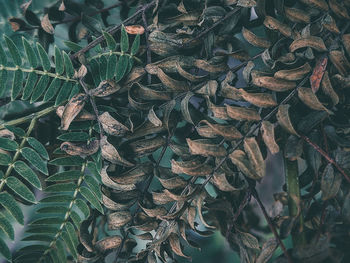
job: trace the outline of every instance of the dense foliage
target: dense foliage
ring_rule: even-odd
[[[347,262],[350,258],[350,153],[350,61],[350,0],[155,0],[151,1],[69,0],[30,0],[19,6],[19,1],[2,1],[0,5],[6,34],[0,46],[0,234],[0,252],[6,261],[19,262],[175,262],[192,257],[186,252],[188,247],[200,248],[199,238],[219,231],[231,248],[239,254],[241,262]],[[259,190],[259,185],[272,185],[277,178],[285,178],[275,192]],[[10,250],[10,241],[19,235],[18,228],[25,233],[18,245]],[[267,160],[274,162],[277,172],[267,166]],[[275,200],[271,205],[263,204],[268,196]],[[13,16],[5,14],[10,9]]]

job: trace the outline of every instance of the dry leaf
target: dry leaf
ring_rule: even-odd
[[[62,115],[61,122],[61,129],[64,130],[68,130],[70,124],[75,118],[82,110],[85,105],[85,102],[88,96],[82,93],[80,93],[72,97],[69,101],[64,108]]]
[[[49,19],[48,14],[44,15],[44,16],[41,21],[41,26],[45,32],[49,33],[50,34],[54,34],[54,29]]]

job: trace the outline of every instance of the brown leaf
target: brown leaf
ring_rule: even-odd
[[[14,139],[16,138],[14,133],[7,129],[1,129],[0,132],[0,137],[7,138],[12,140],[16,140]]]
[[[321,84],[322,90],[325,94],[331,98],[333,105],[337,105],[339,102],[339,98],[337,94],[334,90],[332,86],[331,81],[330,81],[328,72],[326,71],[323,77]]]
[[[124,172],[115,176],[110,177],[113,181],[119,184],[124,185],[130,185],[128,184],[136,185],[136,184],[145,180],[147,176],[149,176],[153,171],[153,166],[150,162],[146,162],[131,168],[131,169]]]
[[[236,150],[230,154],[229,157],[233,164],[236,165],[239,170],[246,176],[252,179],[257,180],[261,179],[259,175],[254,171],[249,162],[245,153],[241,150]]]
[[[308,5],[312,7],[315,7],[324,11],[328,11],[328,5],[326,1],[324,0],[301,0],[301,2],[306,3],[304,4]]]
[[[159,148],[166,144],[166,140],[165,138],[161,136],[157,136],[157,137],[150,139],[145,139],[129,143],[128,147],[131,152],[132,153],[138,157],[141,157],[152,153],[158,149]]]
[[[226,192],[238,191],[242,189],[238,188],[237,188],[230,184],[227,179],[225,173],[223,173],[216,172],[213,176],[210,181],[220,190]]]
[[[83,94],[84,93],[79,93],[70,99],[70,100],[66,105],[63,111],[61,121],[61,129],[64,130],[68,130],[70,124],[81,111],[85,105],[85,100],[87,99],[87,95]]]
[[[140,208],[148,215],[146,216],[160,218],[168,213],[167,209],[166,208],[162,206],[153,208],[152,209],[146,208],[140,204],[139,203]]]
[[[256,76],[252,75],[252,83],[257,86],[261,87],[274,91],[281,92],[290,90],[296,87],[296,83],[294,81],[290,81],[274,78],[276,77],[262,76]]]
[[[269,239],[262,245],[261,253],[260,251],[260,253],[256,260],[256,263],[267,263],[269,260],[273,255],[275,251],[278,246],[278,242],[273,238]]]
[[[83,109],[75,118],[73,121],[80,121],[95,120],[96,118],[96,116]],[[62,118],[62,117],[64,110],[64,106],[60,106],[56,109],[56,113],[58,117]]]
[[[307,88],[302,87],[298,88],[298,96],[304,104],[311,108],[311,109],[318,110],[322,110],[327,111],[330,115],[331,113],[332,112],[327,109],[323,105],[318,99],[316,95],[313,92],[311,88]]]
[[[255,138],[253,137],[249,137],[251,138],[246,138],[244,141],[244,148],[249,160],[252,165],[254,170],[261,178],[265,176],[265,162],[264,160],[258,144],[257,143]]]
[[[329,163],[326,167],[322,175],[321,183],[322,197],[323,200],[327,200],[332,198],[336,196],[339,190],[341,185],[342,179],[341,175],[337,172],[334,172],[333,166]]]
[[[168,238],[170,246],[172,250],[176,255],[189,259],[191,259],[191,257],[187,256],[184,254],[183,254],[181,246],[178,235],[174,233],[171,233]]]
[[[79,79],[84,77],[87,73],[87,68],[83,63],[79,68],[79,69],[76,73],[76,70],[73,77]]]
[[[209,81],[199,89],[194,92],[198,94],[208,95],[210,97],[214,97],[216,93],[218,86],[218,85],[217,81],[213,80],[211,80]]]
[[[120,155],[114,146],[107,141],[107,137],[105,135],[101,140],[100,144],[101,148],[101,154],[103,158],[112,163],[124,166],[128,166],[130,167],[135,165],[121,157]]]
[[[279,151],[280,150],[278,145],[275,140],[274,127],[274,125],[268,121],[263,121],[261,125],[262,136],[265,144],[268,148],[271,153],[274,154],[278,153]]]
[[[338,50],[333,50],[329,52],[329,57],[334,66],[336,67],[338,71],[342,76],[346,76],[349,75],[350,71],[350,64],[349,62],[342,51]]]
[[[286,17],[291,21],[295,23],[304,23],[309,24],[310,22],[310,15],[304,11],[300,9],[287,7],[288,6],[284,6],[284,9]]]
[[[292,134],[299,136],[295,130],[289,116],[288,110],[290,106],[291,105],[285,104],[279,106],[278,111],[276,115],[276,117],[280,125],[287,131]]]
[[[236,120],[259,121],[261,118],[257,111],[251,108],[241,107],[228,105],[224,105],[226,106],[227,115],[231,118]]]
[[[99,140],[92,140],[94,141],[90,141],[89,144],[73,143],[69,142],[65,142],[61,144],[60,149],[64,151],[70,155],[75,156],[87,156],[91,155],[95,153],[99,150]]]
[[[131,213],[128,211],[120,211],[112,213],[111,213],[107,216],[108,224],[108,229],[111,230],[115,230],[120,228],[130,222],[132,219]]]
[[[345,19],[350,19],[350,17],[347,11],[347,9],[342,2],[338,2],[337,0],[329,0],[329,5],[332,11],[339,17]]]
[[[347,55],[350,55],[350,34],[343,34],[342,39],[342,43],[347,53]]]
[[[108,166],[106,166],[102,168],[101,173],[100,172],[102,184],[113,189],[121,191],[130,191],[136,189],[136,188],[135,184],[126,184],[128,183],[121,184],[116,182],[108,175],[107,170]],[[109,201],[107,198],[106,201]],[[112,203],[111,204],[112,206]]]
[[[14,32],[21,31],[25,30],[27,26],[26,22],[24,20],[14,17],[12,17],[8,19],[9,23],[10,23],[11,27]]]
[[[249,93],[247,92],[243,89],[239,89],[239,91],[243,99],[247,101],[256,106],[265,108],[266,107],[272,107],[277,105],[277,103],[272,94],[266,93]]]
[[[203,81],[206,77],[207,79],[207,75],[199,76],[191,74],[184,70],[181,66],[179,62],[180,61],[176,61],[176,68],[179,74],[183,77],[192,82],[198,82]]]
[[[103,80],[98,86],[97,88],[90,90],[89,91],[90,96],[103,97],[108,96],[120,90],[121,89],[120,85],[119,85],[112,80]]]
[[[340,32],[340,31],[337,26],[336,23],[336,22],[332,16],[328,14],[327,15],[322,21],[322,26],[324,27],[331,32],[335,34],[339,34]]]
[[[267,39],[260,37],[257,36],[252,32],[244,27],[242,29],[242,33],[245,40],[254,46],[262,48],[268,48],[271,46],[271,42]]]
[[[282,34],[287,37],[291,37],[292,33],[292,29],[287,25],[274,18],[270,16],[266,16],[264,21],[264,25],[268,28],[270,29],[279,31]]]
[[[65,11],[66,9],[65,5],[63,0],[62,1],[60,5],[58,10],[61,11]]]
[[[291,43],[289,48],[291,53],[301,48],[310,47],[316,50],[316,51],[323,52],[327,51],[327,49],[322,38],[315,36],[310,36],[306,37],[302,37],[295,40]]]
[[[223,145],[213,144],[210,140],[204,139],[192,140],[188,138],[186,140],[192,154],[195,155],[200,155],[204,156],[209,157],[209,156],[222,157],[226,155],[226,150]]]
[[[283,70],[277,71],[274,75],[275,78],[285,79],[286,80],[293,81],[302,79],[305,75],[311,71],[311,67],[310,67],[309,63],[306,62],[305,64],[297,68],[287,70]]]
[[[144,34],[145,30],[143,26],[139,25],[128,25],[130,26],[125,26],[125,29],[128,34],[135,35],[139,34],[140,35]]]
[[[242,138],[242,134],[233,126],[231,125],[213,124],[206,120],[201,120],[196,128],[199,134],[202,136],[201,129],[205,128],[205,129],[209,130],[209,134],[219,135],[224,137],[226,139],[231,140],[238,139]],[[205,126],[200,126],[201,124],[205,124]],[[211,138],[210,136],[205,136],[203,137],[207,137]]]
[[[112,211],[116,211],[125,210],[131,207],[136,201],[137,200],[130,200],[129,202],[123,203],[118,203],[114,201],[108,197],[103,194],[102,195],[102,202],[104,206],[108,209]]]
[[[313,92],[315,93],[318,91],[324,72],[325,72],[328,60],[328,58],[327,56],[323,56],[316,60],[316,65],[310,78],[310,84]]]
[[[199,159],[196,159],[198,158],[188,161],[175,161],[173,158],[171,161],[171,169],[173,173],[177,174],[181,174],[183,173],[192,176],[205,176],[211,173],[212,171],[212,167]]]
[[[127,127],[112,117],[108,112],[105,112],[98,117],[98,118],[102,126],[103,130],[107,133],[111,135],[118,136],[124,136],[129,130]]]
[[[215,65],[212,64],[207,61],[199,59],[196,59],[194,63],[196,67],[203,70],[207,72],[214,73],[218,73],[226,71],[228,68],[227,63],[223,63]]]
[[[122,242],[122,238],[119,236],[109,236],[111,237],[106,237],[101,240],[100,240],[95,244],[95,248],[99,253],[103,253],[109,250],[118,248],[121,244]]]
[[[49,19],[48,14],[44,15],[44,16],[41,21],[41,26],[45,32],[49,33],[50,34],[54,34],[54,29]]]

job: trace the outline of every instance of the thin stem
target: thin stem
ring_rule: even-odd
[[[13,120],[6,122],[0,124],[0,130],[3,129],[5,129],[5,126],[14,126],[31,121],[34,119],[38,119],[49,114],[57,109],[58,106],[52,106],[38,112]]]
[[[306,241],[305,233],[303,231],[303,223],[304,225],[303,216],[300,206],[296,203],[297,199],[299,201],[301,200],[299,184],[298,171],[298,165],[296,160],[291,161],[291,160],[286,159],[285,162],[286,177],[288,197],[288,205],[289,213],[290,217],[294,218],[298,217],[299,223],[299,231],[293,231],[292,234],[293,246],[298,247],[304,245]]]
[[[24,146],[27,140],[35,126],[36,123],[38,119],[37,117],[32,118],[32,119],[27,131],[20,144],[14,156],[5,173],[5,174],[1,180],[0,187],[0,192],[2,191],[4,186],[5,186],[7,177],[9,177],[12,171],[14,163],[15,163],[20,156],[21,150]]]
[[[282,250],[288,262],[289,263],[293,263],[293,261],[288,252],[284,244],[280,238],[278,233],[277,232],[276,228],[273,224],[268,214],[267,213],[265,208],[261,200],[258,195],[257,190],[256,192],[255,188],[252,188],[252,194],[253,196],[256,200],[259,206],[262,211],[265,218],[268,224],[270,229],[274,235]]]
[[[130,23],[134,21],[140,14],[141,16],[143,11],[144,12],[154,6],[158,1],[154,0],[148,4],[145,5],[128,18],[124,20],[121,24],[115,26],[108,30],[106,31],[109,33],[113,35],[115,33],[119,30],[120,30],[122,25]],[[79,55],[88,51],[92,48],[104,41],[105,39],[103,35],[98,36],[95,40],[91,42],[85,47],[70,56],[71,60],[78,58]]]

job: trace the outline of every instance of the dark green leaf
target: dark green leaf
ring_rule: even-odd
[[[28,100],[33,91],[36,83],[37,81],[37,77],[38,75],[34,72],[30,72],[28,75],[25,87],[24,88],[22,96],[22,100]]]
[[[16,141],[14,141],[4,137],[0,137],[0,148],[8,151],[16,151],[19,147],[19,146]]]
[[[8,236],[11,240],[14,240],[14,230],[12,226],[8,220],[2,215],[0,217],[0,227]]]
[[[81,224],[82,220],[79,215],[79,214],[74,211],[71,211],[71,212],[70,216],[73,222],[77,229],[79,229]]]
[[[4,34],[5,41],[10,53],[13,60],[14,64],[20,66],[22,63],[22,61],[20,53],[18,49],[14,43],[10,38],[5,35]]]
[[[64,64],[66,71],[66,73],[67,77],[72,78],[74,75],[74,68],[72,63],[68,55],[64,50],[63,52]]]
[[[76,156],[70,156],[68,157],[63,157],[57,158],[49,162],[49,164],[58,166],[62,165],[67,166],[78,166],[83,164],[85,160],[80,157]]]
[[[49,157],[45,147],[36,139],[32,137],[28,137],[27,140],[30,146],[38,152],[44,159],[49,160]]]
[[[76,205],[83,214],[84,214],[85,218],[88,218],[90,214],[90,210],[88,206],[84,201],[80,199],[76,199],[75,202]]]
[[[71,51],[76,52],[82,49],[83,47],[73,42],[69,41],[63,41],[63,42]]]
[[[74,180],[78,180],[81,175],[81,171],[79,170],[71,170],[69,171],[68,171],[57,173],[47,178],[46,181],[59,181]]]
[[[69,100],[73,97],[80,92],[80,86],[77,82],[73,87],[69,96],[68,100]]]
[[[108,61],[106,56],[101,56],[99,60],[99,69],[100,77],[102,80],[106,80],[107,70]]]
[[[60,90],[56,98],[55,105],[57,106],[59,105],[66,100],[67,100],[72,88],[72,83],[67,81],[65,81]]]
[[[40,213],[57,214],[65,214],[68,210],[69,208],[65,206],[61,206],[53,205],[54,206],[43,207],[39,208],[36,212],[36,213]]]
[[[37,43],[37,48],[40,59],[42,65],[44,70],[46,71],[50,71],[51,67],[51,65],[49,57],[47,53],[40,43]]]
[[[16,135],[20,137],[21,137],[25,136],[25,131],[21,128],[9,125],[5,125],[5,128],[9,130],[15,134]]]
[[[73,192],[77,187],[75,183],[56,183],[58,184],[51,185],[46,187],[45,191],[48,192],[54,192],[58,193],[63,192]]]
[[[75,247],[67,232],[66,231],[62,231],[62,234],[61,234],[64,241],[70,252],[75,259],[77,258],[77,252]]]
[[[15,177],[13,176],[11,176],[6,179],[6,183],[8,187],[12,190],[18,195],[25,200],[32,203],[36,203],[35,197],[33,193],[30,191],[28,187]]]
[[[6,166],[11,163],[12,159],[10,155],[9,154],[1,153],[0,154],[0,165],[2,165]]]
[[[103,35],[106,40],[108,48],[112,51],[115,51],[117,46],[117,44],[113,37],[110,33],[106,32],[103,32]]]
[[[84,186],[81,186],[79,190],[82,195],[99,211],[103,214],[104,214],[103,208],[102,207],[98,200],[98,199],[93,193],[90,189]]]
[[[24,237],[22,240],[23,241],[37,241],[50,242],[52,241],[52,237],[51,236],[43,235],[39,235],[35,234],[37,235],[32,235]]]
[[[7,57],[3,48],[1,44],[0,47],[0,64],[6,66],[7,64]]]
[[[46,102],[53,98],[55,96],[61,85],[61,80],[57,78],[54,78],[50,84],[49,87],[46,92],[44,96],[44,97],[43,101]]]
[[[41,203],[67,203],[73,200],[71,195],[52,195],[47,197],[46,197],[40,200]]]
[[[63,223],[64,219],[60,217],[47,217],[45,218],[40,218],[35,220],[30,223],[30,225],[55,225],[55,224],[59,225]]]
[[[38,82],[33,91],[33,93],[31,97],[31,103],[36,102],[42,95],[45,91],[49,82],[50,79],[48,75],[44,75],[42,76],[41,76]]]
[[[55,69],[57,74],[62,75],[64,71],[64,67],[63,58],[62,54],[60,50],[56,45],[55,47],[55,67],[56,67]]]
[[[24,217],[21,209],[18,205],[14,198],[9,194],[7,192],[3,192],[1,193],[0,194],[0,204],[15,218],[17,222],[23,225],[24,223]]]
[[[14,164],[14,168],[16,172],[20,175],[35,187],[41,190],[41,183],[39,179],[35,173],[27,164],[22,161],[16,161]]]
[[[108,61],[106,77],[108,79],[112,79],[114,76],[116,72],[117,58],[118,57],[114,54],[112,55],[108,58]]]
[[[133,42],[131,49],[131,55],[133,55],[137,54],[138,50],[139,50],[140,42],[140,36],[141,35],[137,34]]]
[[[32,47],[27,40],[23,37],[22,36],[22,41],[24,48],[28,61],[31,66],[31,67],[36,68],[37,66],[37,60],[36,55],[33,48]]]
[[[48,171],[46,162],[42,160],[40,156],[37,152],[30,148],[26,147],[24,147],[21,151],[23,157],[32,165],[38,170],[43,173],[47,175],[48,175]]]
[[[100,202],[102,201],[102,194],[99,183],[91,176],[86,176],[85,178],[85,182],[87,183],[90,188],[90,189],[97,197]]]
[[[126,52],[128,51],[129,47],[129,40],[128,35],[124,26],[125,25],[122,25],[121,32],[121,41],[120,45],[121,47],[121,51],[125,53]]]
[[[2,241],[4,240],[0,238],[0,253],[9,261],[11,261],[12,258],[11,253],[8,247],[4,241]]]
[[[121,80],[125,74],[126,70],[127,70],[128,66],[129,59],[128,58],[126,55],[122,55],[118,61],[117,64],[116,74],[115,81],[117,82]]]
[[[87,141],[89,139],[89,135],[87,133],[83,132],[69,132],[71,133],[66,133],[61,135],[56,138],[63,141]]]
[[[19,69],[15,71],[14,75],[14,79],[12,85],[11,100],[15,100],[17,98],[21,91],[23,87],[23,74],[22,70]]]
[[[25,231],[28,233],[46,234],[55,234],[57,233],[59,229],[55,227],[49,226],[29,226],[29,228]]]
[[[7,81],[7,77],[8,75],[7,70],[0,70],[0,96],[3,96],[5,89],[6,91],[7,85],[6,87]]]

